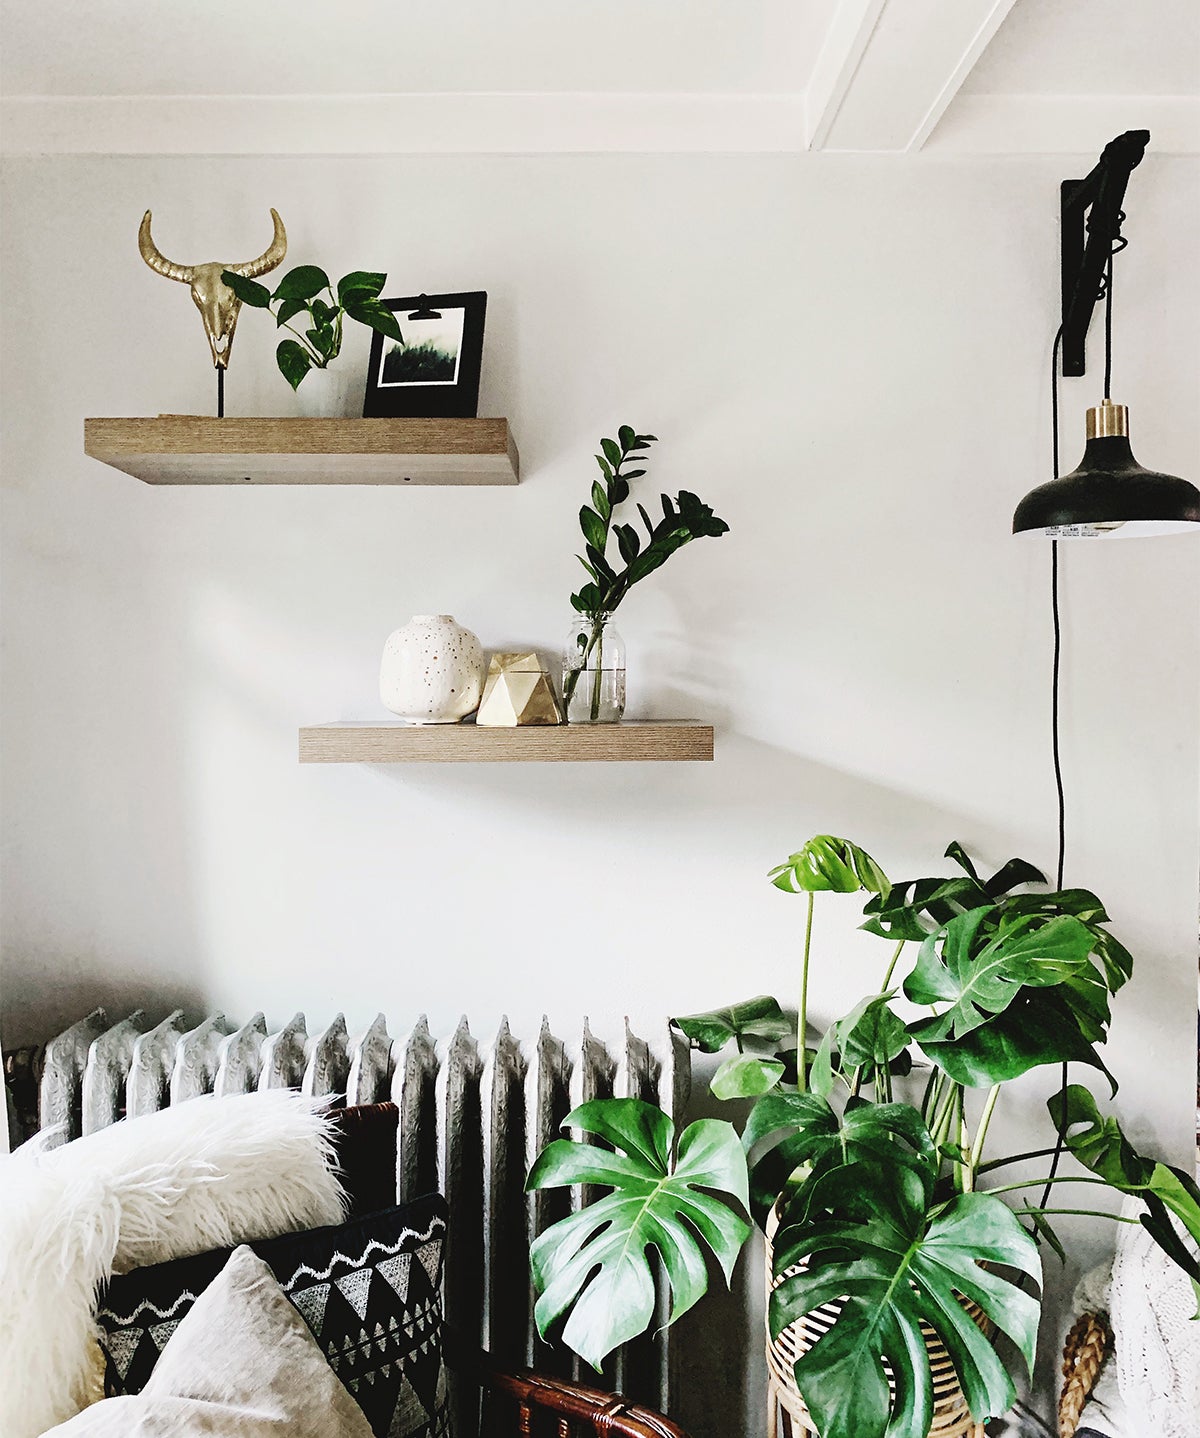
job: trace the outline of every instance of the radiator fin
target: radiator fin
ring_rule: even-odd
[[[358,1104],[392,1100],[399,1108],[396,1191],[401,1202],[438,1188],[452,1208],[445,1269],[446,1313],[463,1340],[488,1348],[504,1366],[532,1365],[568,1376],[579,1369],[572,1355],[537,1338],[528,1274],[528,1245],[548,1226],[596,1196],[591,1191],[524,1192],[524,1176],[537,1153],[557,1136],[570,1109],[595,1097],[637,1097],[660,1105],[678,1124],[689,1097],[690,1058],[685,1039],[668,1026],[648,1040],[628,1026],[612,1044],[583,1022],[576,1039],[562,1039],[545,1019],[535,1040],[522,1042],[505,1019],[491,1042],[476,1039],[465,1016],[452,1034],[437,1040],[423,1016],[398,1038],[390,1036],[384,1014],[353,1038],[341,1013],[311,1035],[303,1012],[273,1031],[259,1012],[239,1027],[218,1013],[187,1030],[180,1010],[152,1025],[141,1010],[115,1023],[99,1008],[47,1044],[40,1093],[40,1127],[61,1130],[44,1141],[55,1143],[210,1092],[222,1095],[283,1086]],[[603,1379],[588,1371],[586,1381],[619,1388],[636,1401],[667,1409],[672,1398],[667,1296],[660,1275],[656,1329],[615,1354]],[[454,1392],[461,1438],[479,1438],[477,1395],[461,1387]]]

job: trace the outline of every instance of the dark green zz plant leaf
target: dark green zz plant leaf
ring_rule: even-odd
[[[671,1162],[675,1126],[661,1110],[638,1099],[604,1099],[583,1104],[568,1115],[563,1125],[597,1137],[617,1150],[565,1139],[550,1143],[534,1163],[525,1186],[531,1190],[586,1184],[608,1186],[612,1192],[547,1229],[531,1248],[531,1272],[538,1294],[534,1315],[542,1338],[568,1310],[562,1341],[597,1370],[611,1351],[646,1330],[654,1315],[655,1291],[648,1250],[658,1249],[671,1293],[671,1322],[697,1302],[707,1289],[706,1249],[714,1255],[728,1283],[750,1226],[739,1212],[748,1206],[746,1164],[736,1132],[726,1121],[702,1120],[691,1124],[681,1135],[677,1161]]]
[[[913,1438],[928,1433],[933,1417],[932,1379],[920,1324],[924,1321],[938,1333],[951,1357],[973,1416],[979,1422],[1007,1411],[1016,1396],[1012,1381],[991,1343],[963,1306],[960,1296],[976,1303],[989,1320],[1012,1340],[1029,1368],[1033,1365],[1040,1301],[982,1263],[1016,1270],[1040,1284],[1041,1268],[1035,1244],[1003,1201],[983,1193],[966,1193],[929,1208],[929,1190],[918,1173],[866,1161],[849,1165],[839,1173],[846,1217],[784,1227],[776,1238],[776,1273],[800,1263],[808,1266],[783,1281],[770,1298],[770,1327],[775,1336],[803,1315],[824,1304],[845,1299],[836,1324],[795,1363],[796,1382],[822,1438]],[[889,1388],[885,1358],[896,1381],[894,1397]]]

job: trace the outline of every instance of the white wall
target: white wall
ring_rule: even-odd
[[[5,1044],[44,1037],[94,1003],[321,1018],[343,1008],[353,1028],[383,1008],[397,1029],[422,1009],[444,1030],[465,1010],[485,1036],[504,1012],[527,1035],[545,1010],[559,1023],[656,1019],[765,990],[794,995],[800,906],[766,885],[765,869],[817,830],[849,833],[897,874],[928,872],[953,836],[997,863],[1015,852],[1052,866],[1054,809],[1048,749],[1048,548],[1008,535],[1014,502],[1049,473],[1047,354],[1057,311],[1057,161],[680,158],[18,161],[6,167],[3,267],[3,935]],[[133,240],[147,204],[162,248],[183,261],[261,249],[269,204],[286,217],[293,261],[388,269],[390,292],[483,287],[490,293],[482,413],[509,415],[523,454],[518,490],[150,489],[82,456],[84,415],[208,411],[213,383],[200,323],[185,293],[144,269]],[[1183,1162],[1190,1151],[1195,1020],[1198,639],[1197,549],[1178,539],[1075,547],[1064,555],[1066,775],[1070,800],[1069,880],[1098,889],[1139,961],[1109,1045],[1131,1130]],[[299,767],[299,724],[379,714],[375,678],[382,639],[413,612],[452,612],[492,646],[559,644],[569,613],[576,512],[592,479],[594,441],[624,420],[661,436],[647,487],[693,487],[731,523],[729,536],[685,550],[623,609],[634,715],[701,715],[719,728],[712,766]],[[1131,404],[1135,448],[1146,464],[1194,476],[1200,286],[1185,243],[1200,221],[1196,163],[1149,157],[1133,178],[1117,286],[1117,397]],[[877,978],[882,955],[836,904],[823,906],[812,1008],[819,1019],[844,1011]],[[262,316],[244,314],[229,381],[230,413],[289,413]],[[1064,385],[1064,460],[1081,452],[1083,408],[1099,395],[1097,341],[1091,375]],[[1087,1226],[1076,1241],[1081,1261],[1107,1239]],[[1022,1119],[1037,1115],[1048,1085],[1032,1085]]]

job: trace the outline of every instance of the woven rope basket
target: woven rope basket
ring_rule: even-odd
[[[779,1438],[781,1430],[791,1438],[817,1434],[795,1381],[794,1365],[798,1357],[809,1349],[835,1324],[843,1304],[835,1300],[804,1315],[772,1341],[768,1328],[766,1351],[768,1370],[768,1438]],[[934,1419],[927,1438],[985,1438],[983,1425],[974,1423],[949,1354],[933,1329],[922,1323],[933,1381]],[[788,1277],[802,1270],[803,1265],[792,1266],[776,1279],[773,1275],[773,1238],[777,1225],[777,1216],[772,1213],[767,1232],[767,1275],[768,1293]],[[978,1307],[968,1302],[963,1305],[985,1331],[987,1326]]]

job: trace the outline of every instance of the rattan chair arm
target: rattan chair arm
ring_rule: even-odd
[[[503,1431],[521,1435],[533,1433],[535,1413],[548,1413],[559,1416],[558,1432],[566,1435],[578,1432],[610,1438],[688,1438],[687,1434],[669,1418],[610,1393],[529,1370],[507,1371],[498,1367],[486,1354],[465,1365],[475,1372],[483,1389],[504,1401],[515,1412],[515,1427]]]

